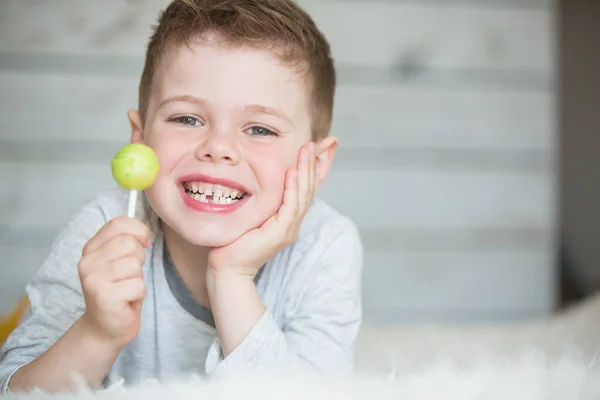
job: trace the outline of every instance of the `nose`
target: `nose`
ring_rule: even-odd
[[[202,142],[197,146],[195,154],[196,158],[202,161],[217,163],[226,163],[232,165],[239,163],[241,158],[241,151],[234,135],[236,134],[220,132],[207,132]]]

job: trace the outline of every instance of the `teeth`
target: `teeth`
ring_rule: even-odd
[[[209,184],[205,184],[201,182],[185,183],[185,189],[190,196],[195,199],[202,202],[220,204],[232,204],[244,197],[244,192],[229,188],[219,189],[215,189],[213,193],[213,187]],[[212,196],[212,198],[208,198]]]
[[[240,200],[229,197],[221,196],[214,196],[211,201],[208,199],[206,194],[194,193],[189,193],[188,191],[188,195],[193,198],[203,203],[209,203],[225,205],[230,205]]]

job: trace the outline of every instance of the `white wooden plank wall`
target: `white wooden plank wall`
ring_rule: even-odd
[[[365,245],[364,303],[366,320],[385,323],[425,320],[448,321],[514,319],[549,314],[555,303],[554,235],[555,231],[555,152],[553,4],[548,0],[388,0],[301,0],[331,41],[340,76],[334,128],[342,143],[333,173],[320,195],[359,223]],[[1,0],[0,5],[0,293],[0,313],[15,302],[28,279],[40,265],[59,226],[98,190],[114,186],[108,164],[113,154],[129,137],[126,110],[136,106],[136,90],[148,29],[167,0],[87,0],[83,3],[69,0]]]

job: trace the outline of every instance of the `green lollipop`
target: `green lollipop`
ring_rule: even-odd
[[[112,176],[119,185],[125,189],[130,190],[128,213],[128,217],[133,217],[135,212],[135,207],[138,191],[144,191],[152,186],[160,169],[159,161],[154,151],[149,147],[143,144],[134,143],[123,146],[116,154],[111,162]]]

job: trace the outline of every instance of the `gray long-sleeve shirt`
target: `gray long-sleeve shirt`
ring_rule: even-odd
[[[148,378],[167,379],[191,373],[196,373],[209,376],[222,375],[235,370],[277,367],[307,367],[314,371],[337,374],[351,371],[354,357],[353,349],[362,316],[361,299],[362,247],[358,231],[352,222],[321,201],[315,199],[304,219],[298,241],[278,254],[259,271],[255,283],[267,310],[244,340],[227,358],[223,360],[212,314],[192,298],[171,264],[156,218],[141,197],[136,215],[151,226],[152,245],[147,249],[144,271],[147,293],[142,309],[141,327],[138,336],[122,351],[104,381],[106,387],[122,379],[130,385]],[[27,291],[31,304],[31,312],[5,343],[0,364],[0,393],[6,394],[9,380],[18,369],[41,355],[82,315],[85,306],[77,270],[83,245],[108,221],[127,212],[127,193],[116,191],[102,194],[82,208],[70,221],[55,241],[45,262],[27,286]]]

